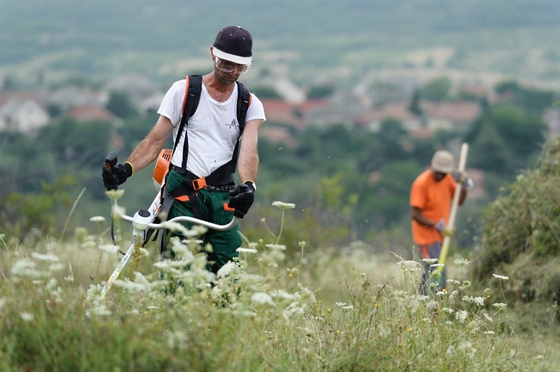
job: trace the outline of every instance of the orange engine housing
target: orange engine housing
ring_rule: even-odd
[[[154,185],[156,188],[156,190],[159,190],[169,169],[169,164],[170,164],[173,151],[170,149],[163,149],[160,153],[156,162],[153,174]]]

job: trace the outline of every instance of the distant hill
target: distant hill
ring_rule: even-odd
[[[337,75],[354,82],[367,73],[392,69],[451,69],[478,72],[484,71],[544,81],[558,78],[558,5],[554,2],[528,2],[488,1],[484,2],[424,1],[220,1],[30,1],[3,1],[0,5],[0,77],[4,79],[9,76],[25,81],[53,80],[70,75],[86,75],[93,79],[104,79],[127,72],[138,72],[165,83],[194,70],[209,69],[209,48],[219,28],[232,24],[240,25],[250,30],[255,40],[255,71],[252,75],[277,71],[289,74],[296,80],[332,79]]]

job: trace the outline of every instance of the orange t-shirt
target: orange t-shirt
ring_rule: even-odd
[[[419,208],[424,215],[431,220],[436,222],[443,218],[447,226],[453,196],[455,191],[456,183],[449,174],[438,183],[432,175],[430,168],[418,176],[411,186],[410,202],[410,206]],[[437,241],[443,241],[442,235],[439,231],[432,227],[427,227],[412,219],[412,234],[415,244],[420,245],[424,245],[433,243]]]

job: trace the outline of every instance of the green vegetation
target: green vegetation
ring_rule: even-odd
[[[474,252],[473,259],[474,263],[472,272],[473,278],[483,285],[496,286],[495,282],[488,280],[486,273],[491,272],[503,274],[512,278],[503,289],[506,296],[516,299],[515,304],[521,311],[536,314],[535,320],[548,326],[552,320],[560,321],[560,314],[556,307],[560,298],[559,248],[560,244],[560,188],[560,137],[546,145],[535,169],[526,171],[517,176],[516,180],[503,189],[503,194],[493,202],[485,216],[482,240],[482,250]]]
[[[307,253],[307,242],[301,241],[294,245],[283,245],[283,231],[262,229],[259,241],[245,241],[238,265],[228,265],[219,272],[216,284],[209,288],[210,274],[205,271],[206,255],[193,239],[173,246],[176,253],[191,270],[185,272],[172,261],[159,261],[151,248],[139,249],[107,297],[97,306],[91,305],[100,296],[101,284],[116,264],[117,245],[107,244],[106,222],[95,216],[99,233],[88,232],[90,228],[80,227],[72,240],[60,246],[45,241],[29,248],[20,246],[7,235],[0,239],[4,252],[1,262],[0,309],[0,369],[14,371],[64,370],[79,371],[104,370],[214,370],[218,371],[371,370],[400,371],[404,370],[459,371],[499,370],[506,371],[557,371],[559,360],[553,350],[536,350],[510,319],[509,302],[499,287],[477,292],[465,275],[466,259],[456,259],[447,290],[430,297],[417,294],[420,262],[371,256],[365,247],[355,246]],[[283,226],[284,212],[294,206],[286,203],[276,203],[283,215],[274,219]]]

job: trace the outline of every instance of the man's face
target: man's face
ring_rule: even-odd
[[[440,172],[433,170],[432,169],[432,174],[436,182],[440,182],[442,180],[446,177],[447,173]]]
[[[250,66],[239,64],[219,58],[214,56],[214,72],[216,77],[222,84],[229,85],[233,84],[239,77],[243,73],[247,72],[250,68]]]

